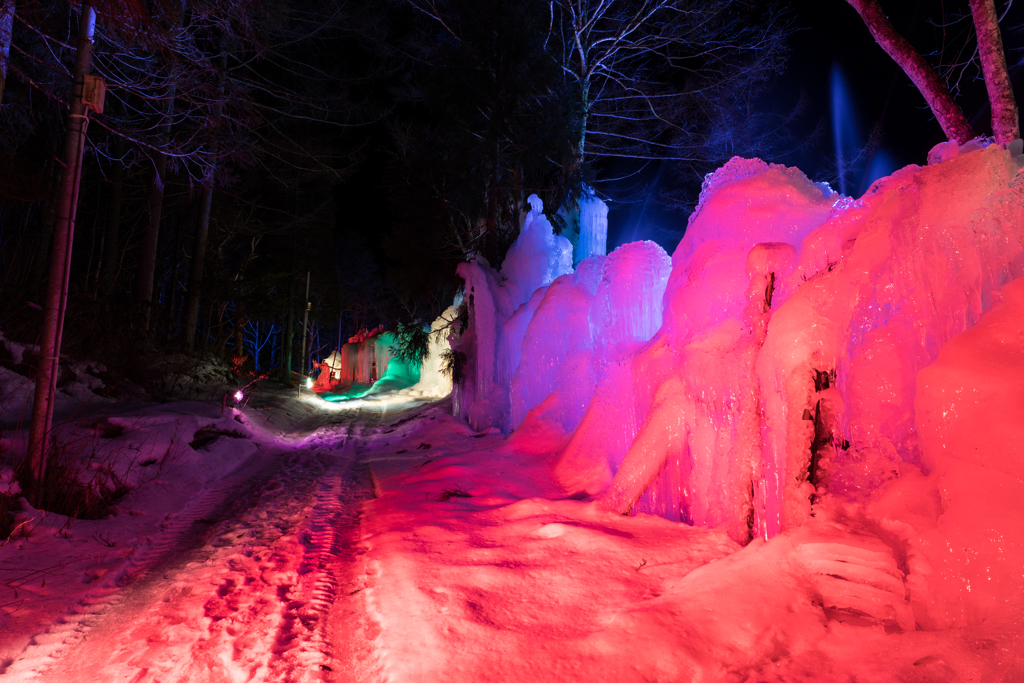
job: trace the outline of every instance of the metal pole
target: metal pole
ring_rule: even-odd
[[[34,502],[39,503],[43,497],[42,485],[45,480],[47,443],[52,423],[62,332],[66,303],[82,159],[88,120],[88,110],[82,100],[85,77],[90,70],[96,16],[95,11],[88,3],[83,3],[80,20],[78,43],[68,128],[65,144],[65,163],[61,178],[44,310],[38,368],[29,437],[28,458],[35,485],[33,494]]]
[[[301,391],[303,380],[306,374],[307,362],[306,342],[308,327],[308,319],[311,306],[309,299],[310,277],[310,271],[307,271],[306,296],[306,304],[304,316],[302,344],[300,348],[300,378],[298,391],[297,395],[301,395]]]

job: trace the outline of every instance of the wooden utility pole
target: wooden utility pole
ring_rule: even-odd
[[[28,454],[31,473],[32,494],[36,505],[42,500],[45,478],[47,448],[52,422],[63,325],[65,313],[83,152],[88,122],[88,106],[82,101],[90,71],[96,15],[91,4],[83,3],[81,13],[71,102],[64,154],[64,162],[58,199],[42,328],[39,360],[29,438]],[[97,106],[102,112],[102,94]]]

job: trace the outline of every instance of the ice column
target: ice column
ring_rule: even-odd
[[[578,263],[592,256],[604,256],[607,252],[607,241],[608,223],[607,219],[608,207],[602,200],[592,193],[587,193],[580,200],[580,234],[574,261]]]

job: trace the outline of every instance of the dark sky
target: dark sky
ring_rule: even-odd
[[[799,0],[790,4],[797,31],[791,39],[792,51],[784,73],[771,85],[763,104],[784,112],[793,108],[803,95],[806,106],[794,128],[794,137],[812,141],[799,151],[780,149],[781,161],[799,167],[814,180],[835,179],[835,148],[832,105],[832,73],[837,68],[846,84],[839,90],[843,104],[839,119],[849,134],[848,146],[864,148],[873,129],[878,131],[880,141],[873,155],[864,156],[875,169],[860,169],[847,176],[847,193],[859,197],[876,175],[913,163],[924,164],[929,148],[946,139],[918,92],[899,68],[875,42],[855,11],[843,0]],[[936,64],[939,50],[950,63],[965,42],[962,35],[969,26],[968,21],[941,27],[944,6],[948,25],[954,18],[949,12],[969,13],[968,0],[880,0],[895,27]],[[634,239],[655,239],[671,253],[685,226],[685,217],[659,209],[654,201],[645,205],[611,205],[609,248]],[[1019,1],[1001,25],[1018,101],[1024,103],[1024,49],[1024,9]],[[983,84],[969,68],[960,80],[960,93],[955,97],[977,132],[991,135],[988,106]],[[1005,9],[1006,1],[996,0],[999,12]],[[818,129],[817,138],[809,137]]]

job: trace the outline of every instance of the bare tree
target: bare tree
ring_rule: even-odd
[[[908,41],[895,30],[876,0],[846,0],[858,13],[876,41],[907,74],[924,97],[948,139],[963,143],[977,135],[964,116],[943,79]],[[945,67],[944,74],[949,79],[953,73],[962,73],[967,66],[980,64],[992,111],[992,129],[997,142],[1005,144],[1020,136],[1018,112],[1006,64],[1006,60],[994,0],[970,0],[971,15],[977,39],[977,48],[969,59]],[[969,18],[964,15],[955,19],[954,23]]]
[[[994,0],[969,0],[978,42],[978,51],[992,113],[992,128],[997,143],[1006,144],[1020,137],[1018,110],[1007,68]]]
[[[399,21],[399,32],[409,24],[423,27],[401,46],[400,57],[415,60],[409,87],[412,101],[423,108],[414,122],[393,128],[398,153],[407,171],[422,166],[427,172],[404,173],[418,188],[418,202],[426,202],[447,218],[448,248],[465,254],[482,253],[496,264],[518,232],[518,220],[525,197],[535,192],[545,199],[545,206],[568,215],[564,227],[572,233],[584,184],[598,183],[593,164],[613,158],[633,159],[637,167],[656,160],[707,161],[707,144],[715,121],[733,95],[750,92],[782,66],[789,26],[782,16],[745,0],[475,0],[401,0],[427,21]]]
[[[944,81],[913,46],[894,28],[876,0],[847,0],[848,4],[855,9],[876,41],[903,70],[922,94],[948,139],[963,143],[975,137],[974,131],[953,99]]]
[[[578,104],[578,138],[575,142],[570,183],[577,192],[584,158],[621,157],[644,160],[664,159],[693,160],[702,146],[705,129],[702,124],[713,118],[723,92],[745,90],[778,70],[783,62],[789,26],[779,14],[738,0],[551,0],[549,41],[555,41],[564,73]]]

